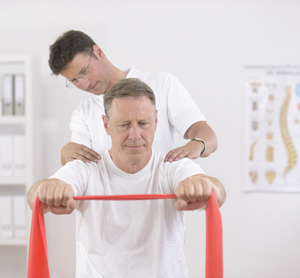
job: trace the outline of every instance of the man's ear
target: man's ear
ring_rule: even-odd
[[[96,45],[94,45],[93,48],[94,56],[95,54],[97,58],[102,58],[104,57],[104,53],[100,47]]]
[[[109,128],[109,123],[108,118],[104,115],[102,115],[102,118],[105,130],[106,130],[107,135],[110,135]]]

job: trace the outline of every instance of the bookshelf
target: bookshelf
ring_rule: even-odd
[[[22,56],[16,55],[8,55],[0,56],[0,93],[2,110],[0,116],[0,135],[8,136],[20,135],[24,136],[24,143],[25,173],[22,177],[12,176],[1,176],[0,170],[0,196],[24,196],[25,198],[26,236],[24,237],[16,237],[16,232],[13,232],[13,237],[7,238],[0,237],[0,277],[10,277],[26,277],[31,219],[32,212],[27,204],[26,196],[29,189],[36,181],[42,178],[42,156],[41,123],[41,103],[40,76],[39,61],[37,57],[26,55]],[[24,100],[24,115],[3,115],[4,112],[2,104],[3,100],[4,78],[7,75],[20,75],[24,76],[24,91],[25,95]],[[14,264],[14,260],[18,263],[18,267],[10,267]]]

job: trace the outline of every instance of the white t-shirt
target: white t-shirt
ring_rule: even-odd
[[[189,277],[183,250],[185,239],[184,212],[178,212],[174,207],[176,199],[166,199],[164,200],[123,201],[78,201],[76,212],[76,278],[96,278],[100,277],[111,278],[171,278],[178,277],[182,278]],[[80,159],[68,163],[57,171],[51,178],[56,178],[72,185],[75,196],[84,195],[116,195],[139,194],[174,194],[179,182],[187,177],[204,172],[199,165],[185,158],[179,161],[170,163],[164,161],[165,154],[153,150],[149,163],[138,173],[132,174],[121,171],[112,161],[108,151],[102,154],[102,159],[95,163],[83,163]]]
[[[180,81],[172,75],[168,73],[150,72],[141,72],[132,67],[125,78],[138,78],[149,86],[154,92],[156,99],[156,107],[158,111],[158,125],[153,144],[153,148],[159,151],[166,153],[175,147],[176,131],[183,137],[190,126],[199,121],[206,121],[204,116]],[[103,95],[98,96],[94,95],[82,102],[73,112],[70,127],[72,134],[71,141],[80,144],[82,144],[94,150],[98,153],[102,153],[106,150],[111,148],[111,137],[107,135],[103,125],[102,115],[105,115],[103,105]]]

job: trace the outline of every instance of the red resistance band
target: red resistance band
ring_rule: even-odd
[[[222,235],[222,225],[221,216],[216,197],[213,192],[208,201],[206,209],[206,278],[223,278],[223,258]],[[47,244],[45,226],[43,209],[41,203],[37,197],[34,204],[32,218],[30,240],[28,266],[28,273],[27,278],[50,278],[48,259]],[[177,198],[175,194],[152,194],[148,195],[122,195],[100,196],[82,196],[74,197],[74,200],[138,200],[161,199]]]

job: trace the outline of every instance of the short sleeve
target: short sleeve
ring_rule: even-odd
[[[204,115],[194,101],[188,92],[179,80],[173,76],[174,75],[169,74],[168,79],[167,86],[166,84],[167,101],[168,117],[171,125],[175,127],[176,131],[183,137],[190,126],[199,121],[207,121]]]
[[[68,184],[72,186],[74,193],[75,196],[79,196],[83,195],[86,190],[90,177],[90,168],[88,163],[85,163],[79,160],[75,160],[70,162],[69,162],[62,167],[53,175],[49,178],[53,178],[61,180]]]
[[[88,125],[81,107],[79,106],[78,108],[73,111],[71,120],[70,124],[70,128],[72,133],[71,137],[71,141],[78,144],[82,144],[89,148],[92,148],[92,145],[91,138]]]
[[[173,162],[166,162],[164,163],[169,163],[168,175],[168,179],[170,184],[175,193],[179,183],[188,177],[199,174],[205,174],[205,173],[199,164],[197,164],[189,159],[185,158],[181,159],[181,160]]]

